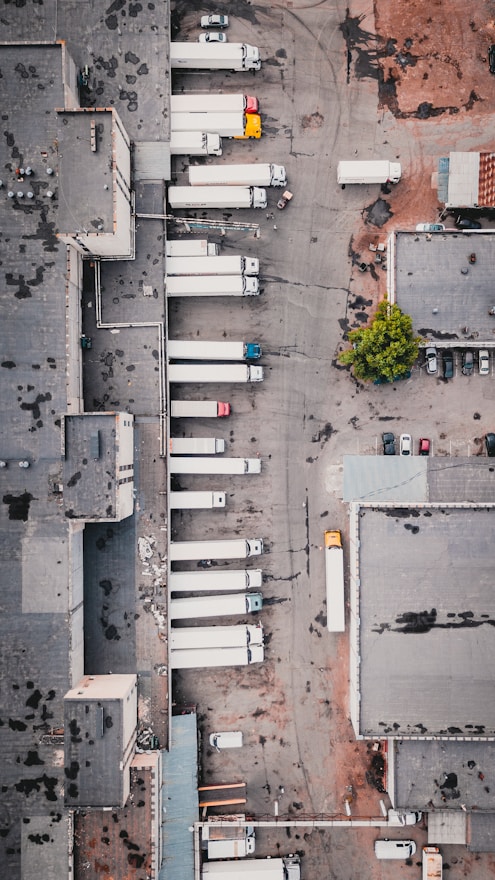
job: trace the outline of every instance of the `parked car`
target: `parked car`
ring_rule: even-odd
[[[210,745],[214,747],[217,751],[228,748],[238,748],[243,746],[243,735],[241,731],[225,731],[223,732],[217,732],[210,734],[209,741]]]
[[[224,43],[228,42],[227,37],[224,33],[218,32],[210,31],[199,35],[198,40],[200,42],[213,42]]]
[[[489,354],[488,350],[480,350],[478,355],[479,375],[489,375],[490,371],[490,365]]]
[[[412,439],[410,434],[405,433],[400,435],[400,456],[408,456],[412,454]]]
[[[427,438],[421,438],[419,441],[419,447],[418,451],[420,456],[428,456],[430,453],[430,440]]]
[[[485,436],[485,442],[487,454],[490,458],[495,456],[495,433],[487,433]]]
[[[441,232],[445,231],[445,225],[440,223],[421,223],[416,225],[416,232]]]
[[[443,352],[443,375],[445,379],[449,379],[453,377],[454,373],[454,362],[453,353],[449,351]]]
[[[209,14],[201,17],[200,23],[202,28],[208,28],[212,27],[217,28],[225,28],[229,26],[229,19],[227,15],[217,14]]]
[[[480,222],[467,217],[458,216],[455,222],[456,227],[460,229],[465,229],[478,230],[482,228],[482,224]]]
[[[390,432],[385,432],[382,434],[383,450],[383,455],[396,455],[395,442],[395,435]]]
[[[488,54],[489,66],[490,73],[495,74],[495,44],[491,44],[488,50]]]
[[[422,818],[422,813],[418,811],[410,811],[400,812],[394,809],[388,809],[388,819],[389,825],[396,826],[416,825]]]
[[[474,368],[474,357],[473,352],[468,350],[462,353],[462,373],[465,375],[472,375]]]
[[[426,363],[426,369],[429,374],[436,374],[438,369],[437,354],[437,349],[433,346],[428,346],[425,351]]]

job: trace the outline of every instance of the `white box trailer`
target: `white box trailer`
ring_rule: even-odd
[[[186,592],[214,592],[242,590],[253,588],[260,588],[262,584],[262,570],[258,569],[229,570],[212,568],[211,570],[170,572],[168,582],[170,591],[179,593]]]
[[[170,151],[171,155],[197,156],[211,155],[222,156],[222,144],[220,136],[214,132],[205,132],[196,130],[194,131],[173,131],[170,135]]]
[[[169,450],[171,455],[213,455],[220,454],[225,452],[225,440],[222,438],[183,437],[179,438],[171,437],[169,443]]]
[[[169,494],[170,508],[174,510],[181,509],[204,509],[225,508],[226,504],[226,493],[213,491],[181,491],[177,492],[171,491]]]
[[[167,277],[165,282],[167,297],[206,297],[229,296],[239,297],[260,295],[259,280],[256,276],[238,275],[233,275],[210,276],[205,275],[191,276],[175,276]]]
[[[232,185],[255,186],[287,186],[286,170],[284,166],[267,163],[225,164],[221,163],[209,165],[190,165],[189,170],[189,182],[191,186]]]
[[[241,647],[245,645],[256,645],[263,644],[263,626],[259,624],[243,624],[228,626],[216,625],[187,627],[171,629],[169,647],[173,650],[182,650],[206,648],[218,648]]]
[[[338,184],[342,185],[349,184],[370,184],[399,183],[401,176],[401,165],[384,160],[368,160],[364,161],[342,161],[338,162],[337,177]]]
[[[254,383],[263,381],[263,367],[241,363],[217,364],[206,363],[198,364],[189,364],[181,363],[168,365],[168,380],[172,383],[228,383]]]
[[[266,190],[260,187],[240,186],[168,186],[168,200],[172,209],[192,209],[215,208],[221,209],[228,208],[257,208],[266,209],[267,203]]]
[[[253,854],[255,850],[255,831],[254,826],[246,825],[237,825],[235,821],[245,822],[245,815],[241,814],[227,816],[209,817],[209,821],[201,826],[202,847],[206,850],[209,859],[238,858]],[[226,820],[231,820],[231,827],[223,824]]]
[[[169,461],[169,474],[220,474],[224,475],[245,474],[260,474],[262,469],[261,459],[257,458],[253,459],[245,458],[226,458],[186,457],[172,456]]]
[[[189,256],[167,258],[166,265],[167,276],[208,275],[246,275],[255,276],[259,275],[259,259],[240,255],[225,256],[187,257]]]
[[[167,346],[167,352],[169,360],[181,360],[232,361],[255,360],[260,358],[262,354],[261,344],[257,343],[238,341],[169,340]]]
[[[203,417],[201,418],[229,417],[231,410],[230,403],[213,400],[172,400],[170,403],[170,414],[172,418]]]
[[[260,611],[262,607],[262,595],[259,591],[252,593],[238,593],[230,594],[198,596],[186,598],[172,599],[169,604],[169,616],[171,620],[198,619],[213,617],[243,615]]]
[[[443,857],[438,847],[434,846],[424,846],[422,849],[422,880],[442,880],[443,872]]]
[[[240,94],[218,94],[209,92],[202,94],[171,94],[170,109],[171,113],[183,112],[198,113],[259,113],[259,107],[257,97]]]
[[[241,647],[197,649],[170,651],[170,669],[221,667],[249,665],[253,663],[264,662],[264,645],[255,645],[249,646],[245,645]]]
[[[217,133],[221,137],[243,137],[245,130],[245,122],[244,111],[234,113],[188,112],[171,112],[171,131],[205,131]]]
[[[272,858],[246,859],[242,861],[213,861],[202,863],[202,880],[300,880],[300,857],[295,855],[284,858]]]
[[[232,71],[247,70],[260,70],[261,64],[259,49],[248,44],[234,43],[204,43],[192,42],[170,42],[170,62],[172,69],[224,69]]]
[[[261,555],[263,551],[263,542],[262,538],[246,539],[234,539],[195,541],[170,542],[169,557],[171,562],[180,561],[193,561],[207,559],[225,559],[244,558]]]
[[[166,258],[201,257],[218,256],[219,252],[219,246],[215,243],[211,243],[206,239],[185,238],[174,240],[168,240],[166,243]]]
[[[331,632],[344,632],[345,628],[344,574],[343,553],[341,534],[339,530],[327,530],[324,535],[326,579],[327,629]]]

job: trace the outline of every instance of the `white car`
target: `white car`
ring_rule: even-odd
[[[437,373],[438,366],[437,351],[434,346],[428,346],[425,351],[426,363],[426,367],[427,373],[432,375]]]
[[[211,31],[199,35],[198,42],[205,43],[211,42],[224,43],[228,42],[227,37],[224,33]]]
[[[411,455],[412,451],[412,440],[411,435],[407,434],[400,434],[400,455],[407,456]]]
[[[416,225],[416,232],[441,232],[445,231],[445,225],[440,223],[421,223]]]
[[[202,28],[208,28],[212,27],[219,28],[224,28],[229,26],[229,19],[227,15],[217,14],[209,14],[201,17],[200,23]]]
[[[479,373],[481,375],[489,375],[490,371],[490,365],[489,354],[488,350],[480,350],[478,355]]]

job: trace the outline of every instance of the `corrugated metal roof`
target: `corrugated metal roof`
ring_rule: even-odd
[[[447,203],[448,199],[449,175],[450,162],[448,157],[441,157],[438,161],[437,190],[438,188],[438,200],[443,203]]]
[[[189,829],[199,818],[198,794],[197,735],[197,717],[195,713],[172,716],[171,733],[171,750],[167,753],[163,752],[163,786],[162,847],[163,857],[159,876],[160,880],[191,880],[194,876],[194,859],[193,834]]]
[[[161,142],[136,142],[134,146],[134,175],[136,180],[170,180],[171,176],[170,147],[170,143]]]
[[[449,175],[448,196],[447,206],[460,207],[472,207],[479,204],[478,188],[480,161],[480,154],[476,152],[451,152],[449,158],[450,171]]]
[[[479,160],[479,179],[477,204],[484,207],[491,207],[495,206],[495,153],[480,153]]]

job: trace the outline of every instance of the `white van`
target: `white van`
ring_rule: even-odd
[[[220,732],[212,733],[209,738],[210,745],[214,747],[217,751],[228,748],[238,748],[243,746],[243,735],[241,731],[229,731],[227,732]]]
[[[416,843],[411,840],[400,840],[380,839],[375,841],[375,856],[379,859],[407,859],[414,855],[416,851]]]

